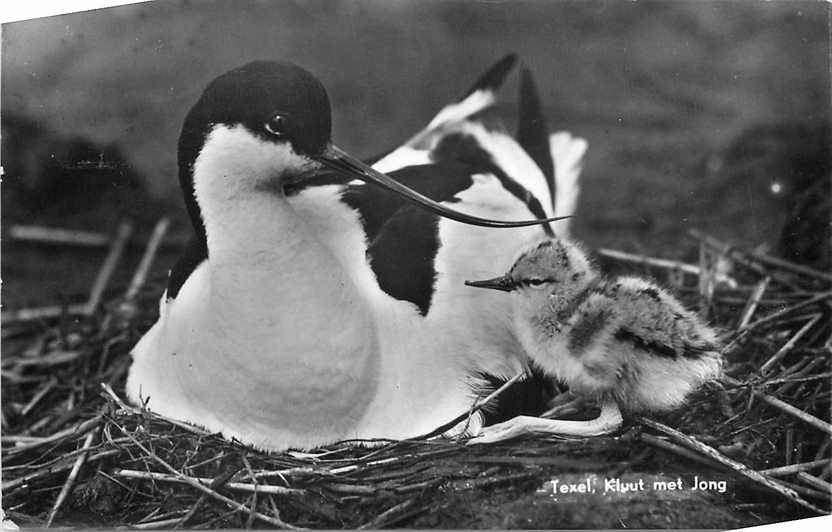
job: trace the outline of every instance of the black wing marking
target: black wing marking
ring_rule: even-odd
[[[394,298],[411,302],[416,305],[423,316],[427,314],[430,308],[436,276],[434,261],[439,248],[438,233],[439,216],[415,206],[409,205],[402,208],[389,220],[385,223],[378,236],[367,249],[372,268],[382,289]]]
[[[718,351],[718,345],[703,341],[686,342],[678,348],[668,345],[664,343],[646,339],[626,328],[622,327],[615,332],[614,337],[620,341],[627,341],[631,343],[637,348],[651,355],[674,360],[680,357],[691,359],[699,358],[708,353]]]
[[[205,240],[196,235],[194,235],[184,250],[183,253],[174,265],[169,274],[166,296],[168,300],[176,298],[182,286],[187,279],[197,267],[201,263],[208,258],[207,248]]]
[[[476,81],[458,100],[460,102],[478,90],[489,90],[495,92],[501,87],[508,75],[517,63],[518,56],[514,53],[510,53],[504,56],[493,65],[482,75]]]
[[[678,359],[679,353],[673,347],[662,343],[645,339],[627,328],[621,327],[613,334],[616,340],[629,342],[633,344],[636,348],[655,356],[672,359]]]
[[[534,161],[541,170],[546,179],[554,208],[554,200],[556,192],[555,187],[554,163],[551,154],[548,127],[543,113],[538,91],[531,73],[528,69],[524,68],[521,72],[519,95],[517,137],[518,142]]]
[[[450,163],[409,166],[390,173],[391,178],[437,202],[452,202],[457,201],[454,196],[472,185],[471,168],[466,165]],[[372,242],[378,235],[385,223],[403,207],[412,205],[409,201],[380,187],[368,184],[347,187],[342,197],[345,202],[360,213],[368,241]]]

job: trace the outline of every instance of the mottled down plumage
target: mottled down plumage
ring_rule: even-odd
[[[476,442],[497,440],[527,432],[551,432],[564,434],[587,435],[608,432],[620,425],[620,409],[635,412],[672,410],[682,405],[689,394],[702,385],[719,377],[723,364],[716,332],[664,289],[647,280],[635,277],[604,278],[578,245],[567,240],[549,238],[536,243],[520,254],[508,273],[501,277],[484,281],[468,282],[471,286],[511,291],[514,325],[517,335],[533,363],[545,373],[564,382],[579,397],[595,399],[602,407],[601,421],[571,422],[520,417],[485,429]]]

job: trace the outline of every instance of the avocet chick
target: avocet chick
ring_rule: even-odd
[[[595,400],[602,407],[599,417],[588,421],[570,421],[522,416],[485,428],[472,444],[498,441],[529,433],[592,436],[612,432],[622,425],[621,409],[631,412],[666,411],[680,407],[690,392],[721,374],[722,361],[715,332],[671,295],[651,282],[635,277],[603,278],[578,245],[563,239],[547,239],[537,243],[521,254],[505,276],[482,281],[466,281],[469,286],[502,290],[512,294],[514,326],[522,344],[532,361],[546,373],[566,383],[576,396]]]

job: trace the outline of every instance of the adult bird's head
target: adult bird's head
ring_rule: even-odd
[[[313,178],[324,170],[334,170],[346,180],[356,179],[383,187],[437,214],[469,224],[497,227],[517,227],[538,224],[548,220],[535,220],[506,222],[484,219],[457,212],[427,198],[372,168],[338,148],[331,142],[331,115],[329,99],[325,89],[318,79],[302,68],[286,62],[255,61],[221,75],[211,82],[185,119],[179,142],[179,175],[191,218],[198,230],[202,227],[201,203],[207,198],[220,201],[264,193],[283,194],[285,186]]]

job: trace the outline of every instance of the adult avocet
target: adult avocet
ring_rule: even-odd
[[[551,196],[543,174],[520,146],[509,138],[467,121],[442,121],[455,132],[437,138],[429,164],[401,168],[392,180],[331,145],[329,100],[323,87],[311,74],[292,64],[257,61],[228,72],[212,82],[186,118],[179,143],[180,180],[196,237],[173,269],[158,320],[133,349],[134,360],[127,382],[128,397],[163,415],[186,421],[264,449],[304,448],[350,438],[402,438],[428,432],[470,407],[472,375],[482,371],[506,375],[522,365],[522,351],[515,338],[502,338],[507,312],[482,311],[492,296],[484,291],[465,291],[462,279],[506,266],[498,258],[525,237],[544,233],[537,221],[498,222],[486,217],[514,220],[551,216]],[[476,251],[488,262],[470,262]],[[357,184],[355,180],[382,186],[376,189]],[[503,228],[487,229],[458,222]]]

